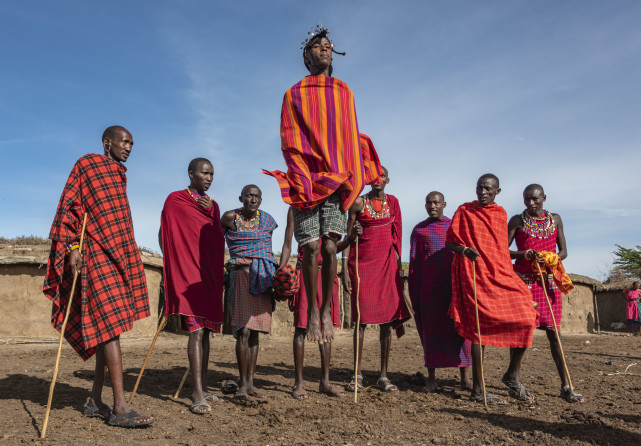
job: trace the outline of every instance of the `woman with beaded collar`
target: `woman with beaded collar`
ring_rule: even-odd
[[[561,380],[561,397],[569,402],[583,402],[583,396],[577,393],[571,388],[569,379],[563,365],[563,358],[561,348],[554,331],[554,325],[545,296],[545,291],[538,274],[533,271],[532,262],[539,259],[543,253],[551,253],[557,255],[559,265],[567,256],[567,249],[562,220],[559,214],[551,213],[543,208],[546,197],[543,187],[538,184],[529,184],[523,192],[524,203],[526,207],[522,214],[513,216],[508,223],[508,230],[509,244],[516,240],[516,251],[510,251],[511,259],[516,259],[514,270],[525,282],[531,290],[534,300],[538,305],[538,328],[545,329],[550,345],[551,353]],[[552,274],[545,274],[546,268],[542,265],[545,276],[545,285],[557,326],[560,327],[562,312],[562,294],[557,281]]]

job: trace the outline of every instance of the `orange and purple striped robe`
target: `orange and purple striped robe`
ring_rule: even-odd
[[[277,179],[283,200],[288,204],[300,210],[311,210],[335,192],[340,190],[342,210],[347,211],[362,191],[365,185],[376,182],[382,171],[378,156],[369,137],[359,133],[353,95],[348,85],[336,78],[325,76],[308,76],[290,88],[284,97],[281,115],[281,133],[282,149],[288,171],[263,171]]]

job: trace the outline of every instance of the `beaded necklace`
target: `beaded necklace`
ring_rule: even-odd
[[[388,217],[390,216],[390,207],[386,197],[382,199],[375,198],[371,198],[368,193],[365,196],[365,207],[372,218],[376,219]],[[376,210],[375,202],[380,202],[380,208]]]
[[[543,210],[543,215],[539,217],[535,216],[531,216],[525,211],[520,215],[524,224],[523,230],[527,235],[541,239],[550,237],[555,232],[555,224],[552,215],[547,210]]]
[[[240,224],[245,228],[252,230],[258,228],[260,221],[260,210],[257,210],[256,215],[249,220],[245,219],[237,210],[236,215],[236,219],[237,225]]]
[[[196,200],[201,197],[209,198],[206,193],[202,195],[201,195],[196,192],[192,192],[192,191],[188,185],[187,189],[191,197],[195,199],[193,200]]]

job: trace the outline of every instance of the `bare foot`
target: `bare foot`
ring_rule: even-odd
[[[261,399],[265,399],[266,397],[266,395],[265,394],[254,387],[252,385],[252,387],[248,389],[247,394],[250,396]]]
[[[311,316],[308,321],[307,332],[307,340],[311,342],[321,342],[322,340],[320,322],[320,318]]]
[[[463,390],[472,391],[473,389],[473,385],[471,380],[462,380],[460,384],[460,388]]]
[[[319,393],[320,393],[333,397],[343,398],[345,396],[345,392],[336,386],[335,386],[331,384],[322,384],[322,382],[319,386]]]
[[[292,394],[291,394],[294,399],[299,400],[303,400],[308,398],[308,397],[303,384],[298,384],[293,387],[293,389]]]
[[[235,399],[243,400],[247,400],[248,399],[248,395],[247,388],[245,387],[239,387],[234,396]]]
[[[321,337],[322,342],[332,342],[334,339],[334,330],[333,321],[331,317],[331,313],[329,314],[323,314],[322,319],[322,324],[321,328],[322,338]]]
[[[427,379],[426,382],[425,386],[423,387],[422,392],[427,393],[436,393],[438,389],[438,386],[436,380]]]

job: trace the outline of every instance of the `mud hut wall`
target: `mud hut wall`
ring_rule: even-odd
[[[0,336],[23,337],[58,337],[58,332],[51,326],[51,303],[42,292],[45,270],[45,265],[38,263],[21,263],[16,264],[0,264]],[[159,287],[162,276],[162,269],[154,266],[145,265],[145,273],[147,281],[150,299],[151,317],[135,322],[132,330],[122,336],[151,336],[155,333],[157,322]]]
[[[618,322],[627,323],[626,301],[621,294],[621,290],[615,289],[617,290],[605,290],[596,292],[596,299],[599,312],[599,321],[602,329],[610,329],[611,323]]]
[[[561,324],[561,333],[579,333],[594,332],[595,327],[594,316],[594,295],[592,286],[583,284],[577,283],[572,291],[563,297],[563,310]]]

